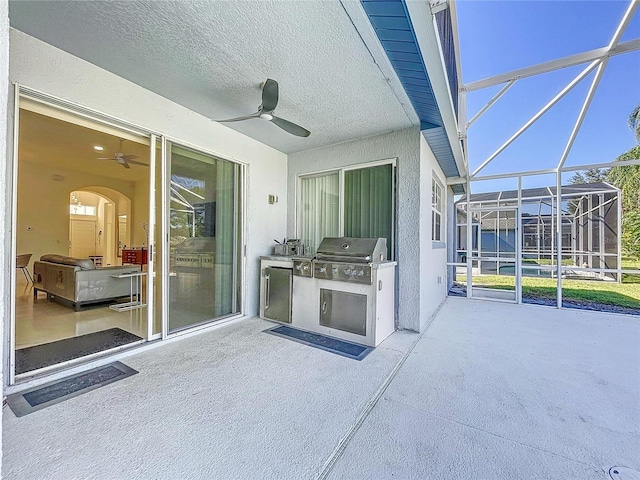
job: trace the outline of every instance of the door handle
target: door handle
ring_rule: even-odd
[[[322,314],[326,314],[327,312],[327,302],[323,302],[322,305],[321,310],[322,308]]]
[[[270,281],[269,283],[270,278],[269,275],[265,275],[265,310],[269,308],[270,287]]]

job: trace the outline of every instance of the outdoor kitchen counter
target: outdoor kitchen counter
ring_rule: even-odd
[[[262,257],[261,255],[260,260],[285,261],[302,260],[306,260],[311,261],[313,258],[313,256],[301,255],[267,255]]]
[[[396,261],[387,261],[370,263],[346,262],[331,264],[333,269],[323,263],[317,264],[313,256],[283,255],[261,255],[260,304],[260,318],[290,324],[303,330],[310,331],[365,345],[376,346],[395,330],[394,300]],[[334,278],[316,278],[313,272],[315,267],[342,273]],[[365,268],[364,277],[351,273]],[[304,272],[306,268],[307,274],[302,275],[293,272]],[[344,277],[344,271],[352,277]],[[365,269],[370,267],[368,275]]]

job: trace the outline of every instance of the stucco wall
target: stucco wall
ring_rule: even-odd
[[[286,229],[286,202],[269,205],[267,201],[268,194],[274,194],[282,198],[287,197],[287,156],[280,152],[157,95],[141,87],[25,34],[12,29],[10,33],[11,44],[10,79],[26,86],[124,120],[159,134],[164,134],[178,142],[183,142],[228,159],[246,163],[248,167],[246,208],[247,212],[247,280],[246,313],[252,315],[258,313],[258,294],[259,256],[270,252],[274,238],[280,237]]]
[[[447,242],[448,238],[447,200],[450,191],[446,187],[446,179],[424,137],[420,135],[420,168],[422,208],[421,223],[420,276],[420,299],[421,303],[420,332],[425,329],[430,319],[445,299],[447,292],[447,269],[446,265],[448,253]],[[442,187],[443,199],[441,242],[432,242],[432,180],[434,175]]]
[[[419,331],[421,326],[420,295],[421,291],[420,252],[420,172],[420,136],[418,128],[412,128],[289,155],[288,182],[288,200],[289,208],[287,233],[289,237],[296,237],[296,217],[295,210],[297,177],[301,174],[397,157],[398,192],[397,216],[397,273],[396,298],[399,328]]]
[[[8,0],[0,0],[0,155],[4,155],[7,148],[6,136],[7,130],[5,120],[7,116],[8,92],[9,50],[9,33]],[[6,272],[0,284],[0,310],[4,318],[8,318],[8,296],[9,284],[6,280],[7,274],[11,269],[7,267],[10,249],[6,247],[10,241],[11,235],[7,222],[8,217],[6,213],[9,199],[8,188],[3,188],[4,194],[0,196],[0,226],[5,227],[0,229],[0,247],[3,251],[0,255],[0,271]],[[0,168],[0,186],[6,186],[7,178],[7,170],[5,161],[5,168]],[[4,339],[4,322],[0,322],[0,339]],[[4,359],[4,340],[0,346],[0,358]],[[0,397],[4,398],[3,387],[5,382],[0,382]],[[3,378],[4,360],[0,364],[0,378]],[[0,437],[0,466],[2,462],[2,441]],[[2,421],[0,417],[0,431],[2,426]],[[0,477],[2,472],[0,467]]]

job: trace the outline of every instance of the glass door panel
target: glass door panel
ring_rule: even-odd
[[[240,300],[237,287],[239,266],[240,184],[240,165],[204,154],[170,143],[168,148],[170,171],[167,179],[169,195],[168,222],[169,237],[168,312],[168,326],[169,333],[225,317],[239,312]]]

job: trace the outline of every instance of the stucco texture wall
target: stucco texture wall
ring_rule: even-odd
[[[450,191],[446,186],[446,179],[428,144],[421,134],[420,139],[421,192],[422,202],[421,231],[420,270],[420,299],[421,305],[420,332],[425,329],[447,296],[447,269],[446,265],[448,254],[448,230],[447,205]],[[432,181],[434,176],[443,188],[441,227],[441,242],[432,242]]]
[[[270,253],[274,238],[281,236],[286,229],[286,202],[280,202],[274,205],[268,205],[267,198],[269,194],[275,194],[282,198],[287,198],[287,156],[280,152],[149,91],[124,79],[16,30],[10,30],[11,46],[10,79],[23,85],[121,119],[155,133],[165,135],[170,139],[224,158],[246,164],[248,168],[245,203],[246,213],[247,266],[246,314],[253,315],[258,313],[258,294],[259,256]]]
[[[297,180],[299,175],[314,172],[392,158],[397,158],[397,204],[396,208],[397,230],[397,281],[396,290],[397,322],[398,328],[420,331],[420,286],[421,280],[419,259],[420,255],[420,202],[420,135],[418,127],[403,130],[289,155],[288,184],[288,202],[290,206],[288,217],[288,236],[292,237],[296,236],[296,216],[295,212]]]

